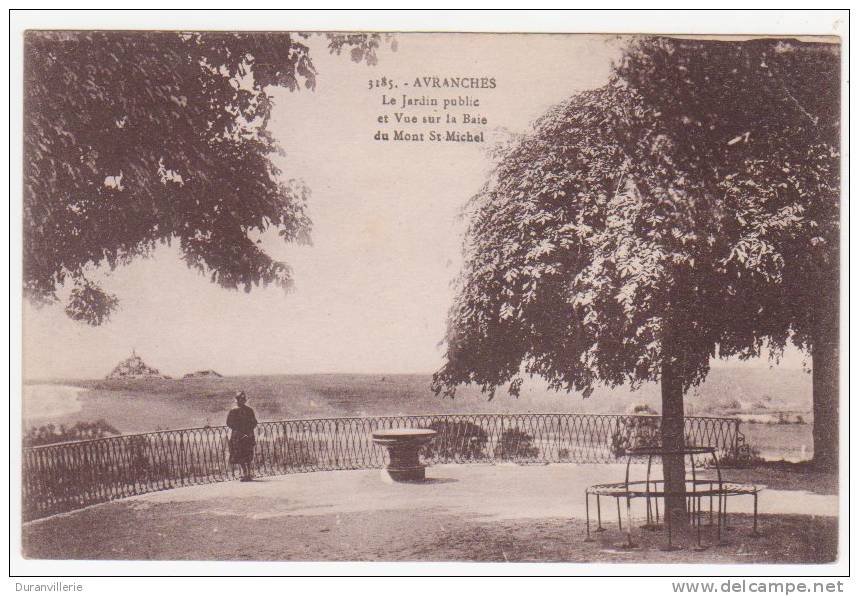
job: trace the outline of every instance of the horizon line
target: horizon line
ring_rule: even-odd
[[[218,373],[221,378],[254,377],[299,376],[387,376],[432,376],[435,371],[386,372],[372,371],[307,371],[305,372],[258,372]],[[33,377],[21,376],[22,383],[70,381],[90,381],[119,380],[123,379],[108,379],[104,376],[96,377],[71,376]],[[810,373],[801,366],[782,366],[778,364],[770,364],[759,366],[752,366],[740,364],[727,365],[711,367],[717,369],[750,370],[791,370]],[[166,380],[196,380],[192,379],[185,379],[181,376],[163,375],[148,377],[127,377],[132,380],[148,378]],[[526,380],[540,381],[539,377],[527,377]]]

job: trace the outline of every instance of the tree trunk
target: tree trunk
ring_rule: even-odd
[[[662,366],[661,386],[662,406],[662,419],[661,432],[663,450],[681,450],[685,445],[684,421],[683,384],[678,374],[676,364],[672,364],[668,357]],[[665,485],[665,515],[670,517],[672,527],[678,528],[687,525],[685,490],[685,464],[683,455],[666,455],[663,459],[663,470]]]
[[[823,284],[818,289],[813,315],[812,359],[813,405],[813,460],[815,467],[828,471],[838,471],[839,433],[839,287],[836,271],[828,283]]]

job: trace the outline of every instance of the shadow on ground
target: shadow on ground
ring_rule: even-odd
[[[429,511],[419,516],[402,510],[250,520],[244,516],[204,514],[185,503],[168,516],[153,520],[146,511],[126,506],[114,507],[108,517],[92,509],[79,516],[62,518],[51,527],[37,527],[25,532],[24,550],[28,558],[51,559],[327,561],[389,561],[566,562],[736,563],[827,563],[837,559],[837,519],[806,516],[761,516],[761,536],[752,537],[750,517],[743,515],[732,520],[737,524],[727,532],[722,546],[715,546],[715,533],[705,532],[702,542],[709,547],[704,552],[694,552],[694,537],[674,537],[683,550],[664,553],[665,535],[659,531],[635,530],[633,550],[625,550],[626,534],[614,528],[596,535],[595,542],[584,542],[585,530],[582,520],[547,519],[533,520],[473,521]]]
[[[800,490],[769,488],[761,494],[760,537],[752,537],[751,500],[731,501],[730,526],[723,545],[715,546],[716,534],[704,531],[703,542],[711,547],[695,553],[691,537],[677,539],[685,547],[679,552],[662,552],[665,534],[638,529],[645,512],[633,510],[635,550],[620,549],[627,535],[604,518],[606,531],[595,535],[595,542],[585,542],[584,486],[613,479],[624,471],[624,466],[602,465],[533,466],[435,466],[428,483],[383,483],[377,470],[327,472],[277,477],[250,483],[231,482],[189,487],[148,494],[24,524],[22,540],[24,557],[39,559],[330,561],[523,561],[695,563],[827,563],[837,557],[837,497],[812,494],[798,481],[785,483]],[[731,470],[730,480],[760,482],[762,478]]]

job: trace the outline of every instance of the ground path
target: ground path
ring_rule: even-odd
[[[770,478],[760,504],[763,538],[750,537],[751,498],[732,499],[732,526],[726,545],[701,552],[664,553],[658,550],[663,534],[637,531],[641,548],[628,553],[614,548],[624,538],[617,530],[614,504],[604,500],[603,514],[611,531],[599,534],[597,543],[584,543],[584,488],[593,483],[623,480],[624,466],[618,465],[440,465],[429,468],[427,484],[399,484],[382,481],[378,470],[322,472],[263,478],[251,483],[230,482],[188,487],[143,495],[25,524],[23,535],[24,555],[33,558],[91,559],[264,560],[418,560],[519,561],[826,562],[836,558],[837,495],[785,489],[784,478]],[[738,472],[744,478],[734,478],[726,471],[728,479],[748,480],[749,471]]]

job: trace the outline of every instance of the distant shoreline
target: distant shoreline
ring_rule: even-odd
[[[311,377],[363,377],[367,378],[380,377],[430,377],[434,374],[433,370],[428,372],[386,373],[344,372],[275,373],[256,373],[220,374],[220,378],[238,379],[245,378],[265,378],[288,377],[302,378]],[[172,381],[193,381],[199,378],[184,378],[184,374],[178,374],[167,377],[132,377],[108,379],[104,377],[76,378],[34,378],[22,379],[22,385],[75,385],[79,383],[85,383],[90,384],[98,382],[115,381],[140,381],[148,378],[152,379]]]
[[[381,377],[431,377],[435,371],[426,372],[300,372],[278,373],[254,373],[220,374],[223,379],[295,377],[299,378],[316,377],[360,377],[364,378]],[[28,378],[22,379],[22,385],[38,385],[42,384],[79,386],[80,383],[89,384],[110,381],[136,381],[145,380],[145,377],[121,379],[108,379],[102,377],[74,378],[63,377],[41,378]],[[713,369],[727,371],[778,371],[788,373],[801,373],[810,375],[811,372],[799,367],[768,366],[725,365],[727,366],[714,366]],[[174,381],[193,381],[195,378],[183,379],[184,373],[178,373],[167,379],[160,377],[152,377],[156,379]],[[538,385],[542,381],[534,380]]]

